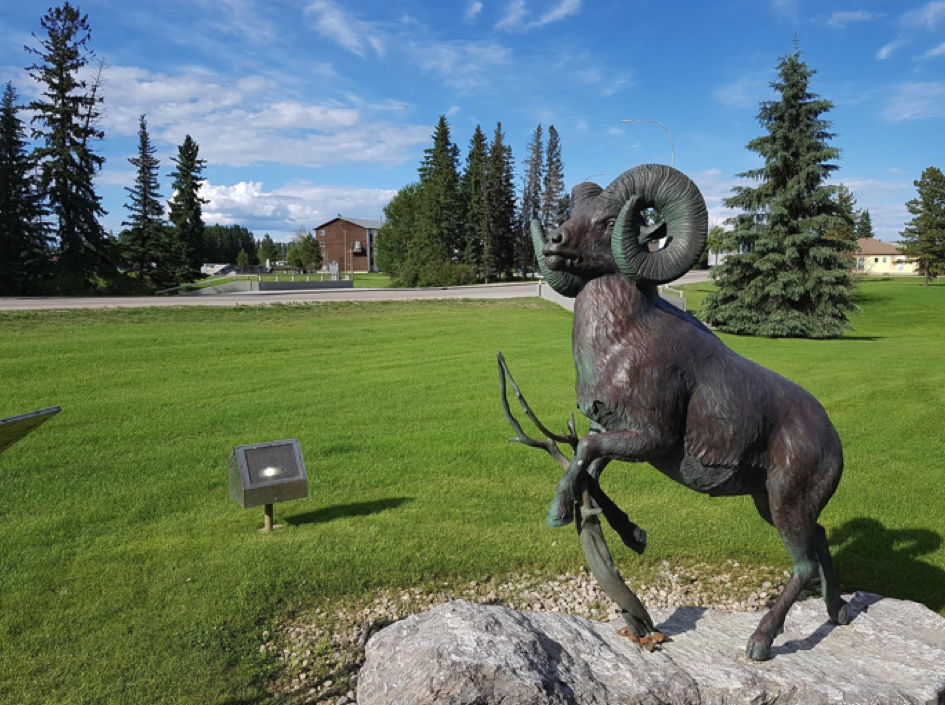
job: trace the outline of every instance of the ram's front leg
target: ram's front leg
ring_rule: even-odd
[[[555,497],[548,512],[547,523],[549,527],[559,527],[572,523],[574,516],[574,505],[578,494],[577,490],[581,474],[588,471],[595,460],[601,459],[631,462],[644,462],[658,454],[663,444],[657,434],[649,433],[636,429],[588,434],[580,439],[568,468],[557,487]]]

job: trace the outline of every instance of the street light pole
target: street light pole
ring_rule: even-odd
[[[622,122],[629,123],[637,122],[640,123],[651,123],[659,125],[668,135],[671,145],[671,166],[674,167],[675,157],[675,153],[674,142],[671,134],[667,127],[661,123],[655,120],[627,119],[623,119]]]

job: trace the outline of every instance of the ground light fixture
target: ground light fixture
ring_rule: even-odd
[[[229,460],[229,493],[231,498],[244,508],[265,505],[264,526],[260,531],[267,532],[282,526],[273,524],[273,503],[303,498],[308,496],[308,480],[298,439],[279,441],[234,447]]]
[[[61,411],[62,409],[57,406],[17,416],[0,419],[0,454]]]

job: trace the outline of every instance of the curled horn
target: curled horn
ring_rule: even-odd
[[[665,165],[647,164],[630,169],[612,182],[602,194],[600,198],[620,204],[620,213],[615,223],[611,243],[613,256],[619,271],[642,284],[660,285],[680,277],[696,264],[705,248],[708,226],[708,215],[705,202],[697,186],[681,172]],[[639,215],[645,208],[654,208],[660,212],[664,220],[667,243],[661,250],[651,253],[646,236],[641,237],[642,220]]]
[[[531,235],[539,267],[545,281],[559,294],[566,297],[573,298],[577,296],[584,284],[582,279],[570,273],[552,270],[546,265],[542,251],[546,240],[540,221],[534,218],[531,222]]]

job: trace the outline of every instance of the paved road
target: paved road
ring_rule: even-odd
[[[244,292],[206,296],[103,297],[0,297],[0,311],[47,310],[98,308],[137,308],[155,306],[222,306],[350,301],[383,301],[468,298],[481,299],[495,299],[535,297],[538,292],[537,283],[524,283],[460,287],[419,289],[330,289],[284,292]],[[688,273],[673,284],[687,284],[708,280],[708,271],[703,270]]]

